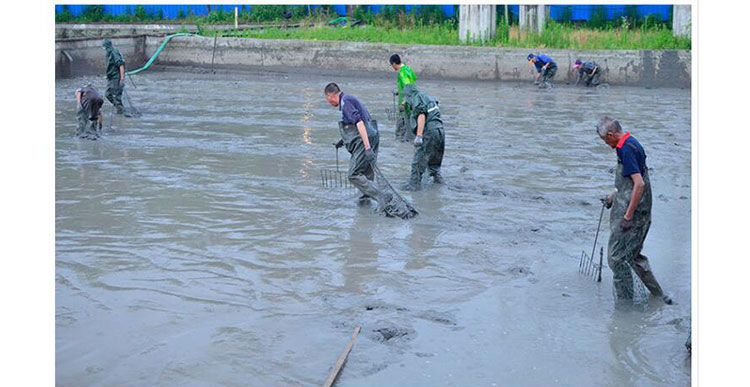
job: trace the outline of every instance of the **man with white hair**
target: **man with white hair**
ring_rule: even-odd
[[[603,200],[606,207],[611,208],[610,219],[610,227],[611,231],[608,248],[608,263],[613,273],[613,280],[616,293],[618,299],[633,299],[633,280],[630,270],[631,266],[653,296],[661,298],[667,305],[672,303],[671,298],[664,294],[649,265],[647,257],[643,255],[641,251],[651,223],[652,194],[645,152],[640,143],[628,131],[624,133],[618,121],[604,116],[596,126],[598,135],[608,145],[616,151],[618,161],[615,179],[615,190]]]

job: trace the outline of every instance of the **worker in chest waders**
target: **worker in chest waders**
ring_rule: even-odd
[[[106,70],[107,84],[106,97],[114,106],[117,114],[123,114],[126,116],[131,116],[123,108],[122,98],[124,83],[125,70],[123,57],[120,52],[112,43],[109,39],[105,39],[102,44],[106,51],[106,61],[107,65]]]
[[[77,127],[75,135],[80,138],[85,139],[94,140],[98,139],[101,134],[102,122],[102,116],[100,110],[103,104],[103,99],[97,90],[92,85],[88,84],[76,90],[75,95],[77,103]]]
[[[542,54],[535,55],[533,54],[529,54],[526,59],[534,65],[538,74],[539,74],[535,82],[541,88],[547,88],[552,86],[551,81],[555,75],[557,70],[557,64],[549,57]]]
[[[638,141],[627,132],[623,133],[619,122],[609,117],[603,117],[597,126],[597,133],[604,142],[616,151],[618,161],[616,170],[615,183],[616,189],[604,199],[605,205],[610,209],[610,237],[608,247],[608,263],[613,273],[613,281],[617,300],[628,300],[633,298],[633,280],[630,268],[637,274],[653,296],[662,298],[665,303],[672,304],[671,298],[664,294],[652,271],[646,256],[642,254],[643,245],[651,224],[652,192],[644,149]]]
[[[429,169],[429,175],[433,177],[433,182],[440,185],[444,182],[440,172],[445,146],[445,134],[438,104],[436,100],[419,91],[414,84],[409,84],[404,87],[404,103],[411,106],[411,114],[408,118],[408,124],[415,136],[414,143],[415,151],[411,167],[411,174],[409,182],[402,188],[406,190],[417,190],[421,188],[421,183],[424,172]]]
[[[415,84],[417,77],[410,67],[403,63],[399,55],[394,53],[389,60],[390,65],[397,73],[398,108],[398,114],[396,120],[396,139],[403,142],[407,142],[413,140],[413,135],[406,127],[406,122],[410,114],[410,107],[408,104],[404,105],[404,99],[403,88],[409,84]]]
[[[599,85],[599,79],[601,71],[597,64],[593,61],[589,61],[583,62],[580,60],[576,60],[573,67],[574,70],[577,71],[577,78],[576,85],[578,85],[582,79],[586,87],[593,86],[595,87]]]
[[[342,138],[336,145],[336,149],[345,146],[351,155],[348,172],[348,180],[364,194],[360,199],[372,198],[378,202],[378,212],[382,212],[385,206],[390,199],[389,194],[381,191],[374,183],[374,173],[373,164],[376,163],[379,143],[379,135],[377,127],[377,122],[372,119],[367,109],[355,96],[343,93],[337,84],[329,83],[324,90],[326,100],[334,107],[338,107],[342,114],[342,119],[339,123],[339,127]]]

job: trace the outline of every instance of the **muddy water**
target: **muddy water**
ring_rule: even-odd
[[[527,85],[486,82],[421,81],[422,87],[439,98],[446,126],[445,184],[407,195],[422,214],[408,222],[372,215],[373,205],[358,206],[354,190],[321,188],[319,169],[335,167],[336,122],[340,114],[322,99],[322,87],[332,79],[364,102],[381,125],[380,167],[394,184],[407,181],[413,147],[393,142],[393,126],[384,113],[391,105],[392,77],[336,78],[307,74],[250,72],[212,75],[180,72],[150,72],[137,76],[137,89],[128,84],[131,98],[144,115],[139,119],[115,118],[102,140],[90,142],[75,140],[74,88],[88,80],[103,89],[105,80],[97,78],[59,80],[56,85],[56,376],[59,385],[321,385],[357,324],[363,328],[337,385],[485,386],[600,385],[667,386],[690,385],[690,363],[683,346],[690,322],[690,91],[617,87],[595,90],[562,86],[545,92]],[[653,224],[644,249],[662,286],[677,302],[667,307],[656,301],[630,308],[614,309],[611,274],[606,268],[600,285],[576,273],[582,249],[590,253],[600,208],[598,198],[613,189],[615,154],[598,139],[592,126],[603,112],[618,118],[645,145],[654,193]],[[609,237],[605,226],[600,242]]]

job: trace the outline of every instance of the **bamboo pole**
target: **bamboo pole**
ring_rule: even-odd
[[[347,358],[350,351],[353,346],[356,339],[362,327],[358,326],[354,330],[353,335],[346,347],[344,351],[341,355],[336,362],[332,371],[325,383],[324,382],[324,387],[331,387],[333,384],[339,372]]]

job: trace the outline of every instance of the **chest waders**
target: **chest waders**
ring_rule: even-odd
[[[540,87],[546,87],[548,86],[555,75],[557,70],[557,66],[555,62],[551,62],[546,69],[541,70],[542,76],[542,80],[540,84]]]
[[[613,273],[613,283],[617,299],[633,299],[634,293],[634,284],[630,269],[634,271],[648,289],[653,296],[663,297],[663,292],[652,271],[648,262],[648,258],[641,253],[651,222],[652,191],[648,171],[645,167],[642,175],[645,186],[639,203],[632,218],[632,228],[624,232],[620,230],[620,224],[627,210],[633,191],[633,180],[629,177],[622,176],[622,163],[617,164],[615,184],[617,190],[610,216],[610,235],[608,247],[608,263]],[[635,146],[630,143],[624,146]]]
[[[439,107],[434,99],[430,99],[426,106],[425,117],[425,126],[422,133],[423,139],[422,144],[416,147],[411,166],[411,172],[410,179],[405,188],[409,190],[415,190],[420,188],[423,175],[428,168],[430,173],[436,183],[442,183],[442,177],[440,173],[445,146],[445,135],[442,121],[440,115]],[[416,136],[416,116],[424,113],[417,113],[415,107],[415,113],[409,122],[414,125],[412,131]]]
[[[357,188],[366,196],[376,199],[382,197],[382,192],[378,189],[374,183],[374,172],[370,163],[366,160],[364,144],[360,136],[356,124],[345,124],[341,120],[339,123],[339,130],[345,146],[351,155],[349,164],[348,175],[349,182]],[[379,135],[377,125],[377,121],[373,120],[364,122],[367,132],[368,139],[372,150],[377,156],[379,147]]]
[[[89,115],[85,109],[77,109],[77,127],[75,135],[82,139],[95,140],[100,137],[99,122],[98,120],[90,120]]]
[[[101,114],[101,108],[103,101],[100,94],[93,88],[87,86],[81,89],[81,102],[76,114],[78,123],[75,135],[80,138],[84,139],[95,140],[100,137],[101,131],[99,119]]]

